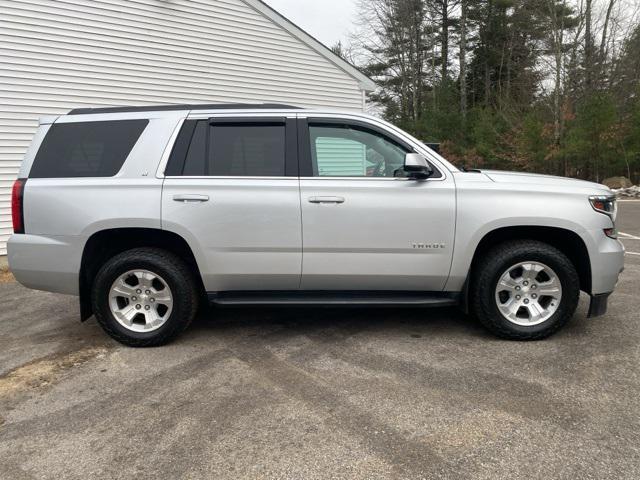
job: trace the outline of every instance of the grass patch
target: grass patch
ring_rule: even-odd
[[[57,381],[65,370],[81,365],[91,360],[96,357],[103,356],[108,352],[106,347],[97,347],[85,347],[77,351],[56,354],[46,357],[38,359],[14,369],[4,375],[0,376],[0,399],[26,390],[48,386]]]
[[[15,279],[10,271],[8,267],[0,267],[0,283],[6,283],[13,282],[16,280]]]

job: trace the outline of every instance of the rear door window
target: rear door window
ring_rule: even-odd
[[[285,124],[279,125],[212,125],[209,149],[207,175],[216,176],[285,176]]]
[[[119,172],[137,141],[148,124],[148,119],[138,120],[104,121],[54,124],[49,130],[34,160],[29,176],[31,178],[65,178],[88,177],[113,177]]]
[[[169,176],[257,177],[280,177],[285,175],[287,151],[286,136],[286,126],[284,120],[252,122],[231,122],[210,124],[208,120],[186,121],[176,142],[165,173]]]

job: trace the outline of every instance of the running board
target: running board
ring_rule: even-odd
[[[207,293],[210,303],[223,306],[308,306],[331,307],[366,306],[383,306],[396,307],[400,306],[413,307],[436,307],[457,306],[460,302],[460,294],[449,292],[408,292],[386,291],[241,291],[239,292],[227,292]]]

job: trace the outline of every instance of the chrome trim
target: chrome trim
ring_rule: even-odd
[[[184,194],[180,195],[174,195],[173,198],[174,201],[186,203],[193,203],[208,202],[210,198],[208,195],[194,194]]]
[[[345,177],[341,177],[321,176],[315,177],[299,177],[300,180],[321,180],[328,181],[332,180],[349,181],[385,181],[408,182],[428,182],[443,181],[444,177],[432,179],[433,178],[425,179],[399,178],[393,177],[367,177],[363,176]],[[296,178],[295,176],[290,178]]]
[[[185,179],[198,180],[207,179],[214,180],[216,179],[221,180],[225,179],[246,180],[323,180],[327,181],[331,180],[350,181],[384,181],[413,182],[440,181],[443,178],[435,179],[416,180],[409,178],[381,177],[331,177],[327,176],[321,177],[306,177],[284,176],[201,176],[167,176],[161,178],[170,179]]]
[[[206,179],[213,180],[226,180],[230,179],[235,180],[293,180],[297,181],[302,180],[321,180],[328,181],[332,180],[349,181],[381,181],[412,182],[429,182],[442,181],[444,178],[418,180],[407,178],[383,177],[328,177],[330,176],[318,177],[272,176],[163,176],[164,179],[179,179],[202,180]]]
[[[336,196],[313,196],[308,198],[308,202],[316,204],[341,204],[345,202],[345,198]]]
[[[289,176],[222,176],[166,176],[165,179],[209,180],[286,180],[299,181],[299,177]]]

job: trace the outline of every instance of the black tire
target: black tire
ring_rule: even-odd
[[[182,259],[170,252],[156,248],[137,248],[120,253],[109,259],[101,268],[95,278],[92,288],[92,303],[94,313],[99,323],[106,333],[118,342],[131,347],[152,347],[167,344],[183,332],[193,320],[198,308],[198,291],[193,273]],[[109,304],[109,292],[113,284],[120,275],[134,269],[144,269],[160,275],[166,282],[174,299],[170,315],[161,327],[151,332],[136,332],[128,329],[119,323],[112,313]]]
[[[477,263],[472,274],[470,293],[470,310],[485,328],[499,337],[512,340],[540,340],[552,335],[565,325],[574,314],[578,304],[580,291],[578,275],[574,265],[563,253],[554,247],[543,242],[530,240],[519,240],[506,242],[496,246],[486,253]],[[512,266],[526,261],[535,261],[543,263],[555,271],[560,281],[562,292],[560,304],[554,314],[542,323],[531,326],[524,326],[510,321],[502,315],[498,307],[495,289],[503,273]]]

